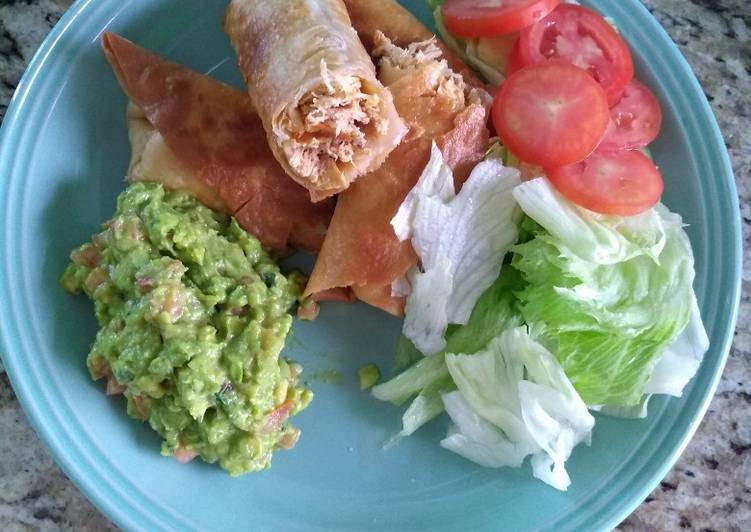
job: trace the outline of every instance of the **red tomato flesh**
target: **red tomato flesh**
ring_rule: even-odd
[[[602,142],[597,149],[603,151],[612,151],[622,149],[637,149],[646,146],[656,138],[661,128],[662,116],[660,105],[653,93],[642,83],[634,79],[627,87],[621,100],[611,108],[611,119]]]
[[[558,191],[575,204],[601,214],[627,216],[639,214],[653,207],[660,199],[664,186],[662,177],[659,171],[649,158],[639,151],[622,151],[613,152],[596,152],[582,162],[564,167],[545,170],[547,176]]]
[[[506,76],[509,76],[518,70],[520,70],[523,66],[521,55],[519,38],[518,37],[511,51],[506,67]]]
[[[492,111],[493,123],[498,134],[506,147],[521,160],[544,167],[558,167],[581,161],[593,151],[602,138],[610,117],[606,96],[599,84],[584,71],[565,62],[548,62],[543,64],[526,67],[509,76],[496,95]]]
[[[598,13],[582,6],[561,3],[554,11],[534,25],[523,30],[520,35],[520,54],[524,65],[537,64],[553,59],[563,59],[589,72],[604,88],[610,105],[615,104],[621,97],[626,87],[633,77],[633,61],[627,45],[613,27]]]
[[[441,8],[441,12],[445,26],[450,33],[463,37],[486,37],[512,33],[535,23],[547,15],[559,4],[560,0],[446,0]]]

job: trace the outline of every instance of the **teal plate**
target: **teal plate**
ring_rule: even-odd
[[[3,126],[0,147],[0,296],[4,308],[0,323],[5,368],[30,421],[69,477],[116,525],[133,530],[363,529],[576,530],[611,528],[628,515],[668,472],[698,425],[718,382],[733,334],[741,275],[740,219],[733,176],[721,135],[700,87],[680,53],[656,21],[637,0],[599,0],[590,3],[614,19],[633,49],[639,77],[656,91],[666,118],[653,152],[666,178],[665,203],[684,216],[696,256],[696,290],[712,345],[700,369],[681,399],[655,399],[647,420],[627,421],[598,417],[591,448],[577,447],[568,465],[573,483],[568,492],[559,492],[532,478],[529,468],[486,470],[441,449],[437,444],[447,428],[443,417],[396,447],[384,452],[380,444],[398,428],[400,411],[357,390],[356,370],[372,360],[389,369],[400,323],[363,305],[328,304],[316,323],[297,323],[285,354],[302,362],[317,398],[298,420],[304,434],[294,451],[277,453],[271,470],[234,479],[217,468],[196,460],[185,466],[159,455],[159,439],[148,427],[125,417],[123,400],[104,397],[102,384],[90,382],[83,360],[97,329],[89,301],[65,294],[56,283],[71,249],[84,241],[114,212],[116,195],[122,190],[130,151],[124,118],[126,101],[97,45],[103,29],[113,30],[169,58],[240,86],[232,52],[219,24],[226,2],[197,0],[81,0],[69,9],[39,50],[16,92]],[[408,3],[425,22],[430,19],[427,7],[418,0]]]

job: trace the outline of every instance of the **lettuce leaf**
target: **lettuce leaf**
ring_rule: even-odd
[[[421,198],[431,198],[440,203],[447,203],[455,197],[454,183],[452,171],[444,162],[442,154],[434,141],[431,148],[431,156],[417,183],[408,193],[391,222],[392,226],[397,237],[401,241],[407,240],[413,236],[415,221],[418,211],[419,202]]]
[[[402,417],[403,427],[400,436],[409,436],[423,425],[443,412],[444,410],[442,399],[442,394],[450,392],[456,388],[454,383],[451,378],[447,376],[432,383],[425,387],[412,402]]]
[[[456,200],[446,185],[450,176],[440,164],[434,164],[394,221],[396,230],[411,238],[426,270],[410,272],[413,302],[418,302],[427,328],[420,340],[440,338],[433,356],[422,358],[395,379],[374,388],[374,396],[400,404],[414,396],[402,419],[402,429],[391,442],[411,434],[445,409],[454,423],[440,445],[486,467],[519,466],[529,454],[534,476],[562,490],[571,483],[564,465],[575,445],[589,442],[594,421],[586,408],[621,417],[645,417],[650,396],[659,393],[679,396],[700,365],[709,344],[693,289],[694,257],[680,217],[661,205],[635,217],[604,216],[576,206],[561,196],[544,177],[516,185],[510,193],[526,215],[518,228],[518,241],[493,283],[481,294],[464,325],[449,324],[454,285],[462,279],[453,261],[468,256],[457,244],[477,238],[477,233],[464,235],[447,221],[461,227],[469,202],[450,216],[441,210]],[[421,351],[404,335],[398,349],[403,364],[418,358]],[[491,148],[487,157],[501,167],[507,154],[500,145]],[[440,248],[448,233],[451,250]]]
[[[510,267],[504,267],[497,279],[482,295],[475,306],[467,324],[462,326],[449,326],[446,335],[446,347],[444,351],[430,357],[424,357],[405,336],[401,336],[397,349],[397,362],[406,365],[415,362],[412,366],[394,378],[373,388],[372,393],[376,398],[399,405],[411,397],[417,395],[403,417],[403,427],[398,436],[410,435],[422,425],[442,412],[444,408],[436,391],[443,393],[455,387],[449,376],[444,357],[446,351],[471,354],[484,349],[492,339],[508,329],[521,325],[521,314],[514,292],[523,286],[520,274]]]
[[[667,347],[660,356],[645,389],[645,394],[638,405],[624,406],[600,405],[590,408],[610,416],[626,418],[645,418],[648,413],[648,403],[653,394],[664,394],[678,397],[682,396],[684,388],[696,373],[709,346],[709,340],[701,319],[697,301],[694,296],[689,324],[674,342]]]
[[[483,161],[475,167],[459,193],[455,193],[452,173],[444,162],[441,152],[434,143],[430,160],[414,188],[408,194],[391,223],[400,241],[409,238],[420,260],[421,268],[414,267],[408,275],[411,292],[407,297],[403,332],[421,352],[428,355],[441,351],[445,346],[445,334],[449,323],[458,324],[467,323],[477,300],[498,276],[507,250],[516,242],[518,234],[517,228],[520,212],[512,195],[512,190],[519,182],[519,171],[505,166],[496,158]]]
[[[428,355],[441,351],[445,346],[445,341],[444,337],[449,323],[448,310],[451,294],[454,288],[454,279],[453,264],[444,254],[436,256],[434,262],[422,273],[416,266],[409,272],[408,276],[412,290],[407,297],[405,308],[405,317],[403,323],[403,332],[423,354]]]
[[[680,218],[660,205],[643,215],[629,218],[600,216],[575,206],[563,199],[544,178],[522,183],[513,194],[528,217],[522,224],[526,241],[514,247],[512,264],[527,282],[526,287],[518,292],[524,321],[531,326],[542,343],[554,352],[571,381],[587,403],[593,405],[630,406],[639,404],[661,356],[688,324],[695,302],[692,286],[694,275],[694,262],[691,248]]]
[[[627,217],[607,216],[598,214],[573,204],[556,191],[547,179],[541,177],[525,182],[514,190],[513,195],[524,213],[545,229],[552,239],[560,243],[562,247],[584,260],[601,265],[620,263],[637,256],[646,255],[655,258],[660,254],[665,244],[665,225],[681,226],[680,217],[664,212],[660,215],[655,208],[637,216]]]
[[[423,389],[435,382],[449,375],[443,356],[434,356],[432,357],[423,357],[415,364],[389,381],[372,387],[372,395],[380,400],[392,402],[396,405],[400,405],[413,396],[420,393]]]
[[[455,426],[441,445],[485,466],[518,465],[526,455],[532,455],[533,475],[558,489],[565,490],[571,482],[564,466],[573,448],[581,442],[589,444],[594,420],[554,356],[530,336],[526,326],[508,330],[491,341],[486,349],[473,355],[446,354],[446,365],[459,391],[444,396],[444,404]]]
[[[502,467],[519,467],[529,453],[529,449],[509,439],[504,432],[480,416],[468,403],[459,391],[443,395],[443,402],[446,410],[454,424],[450,427],[447,436],[440,442],[441,446],[460,455],[465,458],[485,467],[497,468]]]
[[[696,297],[693,296],[690,318],[687,326],[674,342],[667,347],[656,364],[645,390],[646,394],[665,394],[680,397],[685,387],[695,374],[709,346],[709,340],[703,325]]]
[[[446,345],[445,352],[471,354],[485,348],[492,339],[507,329],[518,326],[522,324],[521,311],[519,302],[514,293],[525,286],[519,272],[507,265],[503,267],[499,276],[478,300],[466,325],[460,326],[450,326],[446,338]]]
[[[425,424],[441,414],[444,410],[442,395],[457,389],[450,376],[445,376],[429,384],[423,388],[404,413],[402,417],[402,427],[401,431],[395,434],[384,443],[384,448],[389,448],[396,444],[404,437],[408,437]]]
[[[395,370],[400,371],[405,369],[423,358],[423,356],[410,340],[403,335],[401,335],[397,344],[394,367]]]

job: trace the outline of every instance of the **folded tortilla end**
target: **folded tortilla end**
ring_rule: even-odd
[[[133,149],[129,172],[130,181],[156,181],[168,188],[187,191],[210,207],[234,215],[244,229],[253,234],[266,246],[282,250],[292,246],[314,251],[320,248],[334,205],[334,201],[310,202],[308,191],[289,178],[268,148],[265,131],[248,95],[214,79],[171,62],[117,35],[107,33],[102,38],[103,50],[130,102],[127,114],[129,133]]]

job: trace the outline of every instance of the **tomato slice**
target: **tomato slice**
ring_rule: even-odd
[[[633,61],[627,45],[614,28],[598,13],[582,6],[561,3],[554,11],[534,25],[523,30],[520,35],[520,51],[523,65],[537,64],[553,59],[564,59],[575,65],[588,71],[603,87],[607,95],[609,104],[613,105],[620,99],[626,87],[633,77]]]
[[[564,167],[544,170],[553,185],[568,199],[574,203],[595,212],[611,215],[629,216],[641,213],[654,206],[660,199],[664,186],[660,172],[650,159],[641,152],[621,150],[614,152],[596,152],[582,162]]]
[[[526,162],[546,167],[564,166],[584,159],[594,150],[602,138],[609,121],[609,110],[604,91],[594,79],[581,69],[563,61],[525,67],[508,77],[497,94],[493,105],[492,116],[496,131],[507,148],[520,159]]]
[[[645,85],[634,79],[627,87],[620,101],[610,109],[611,119],[602,142],[598,147],[598,150],[612,151],[622,149],[638,149],[647,145],[653,141],[659,133],[662,121],[662,112],[656,97]]]
[[[512,33],[531,25],[543,18],[556,8],[561,0],[446,0],[441,8],[441,12],[445,26],[450,33],[463,37],[486,37]]]
[[[515,72],[523,67],[519,39],[517,38],[516,42],[512,48],[507,62],[505,75],[509,76]]]

